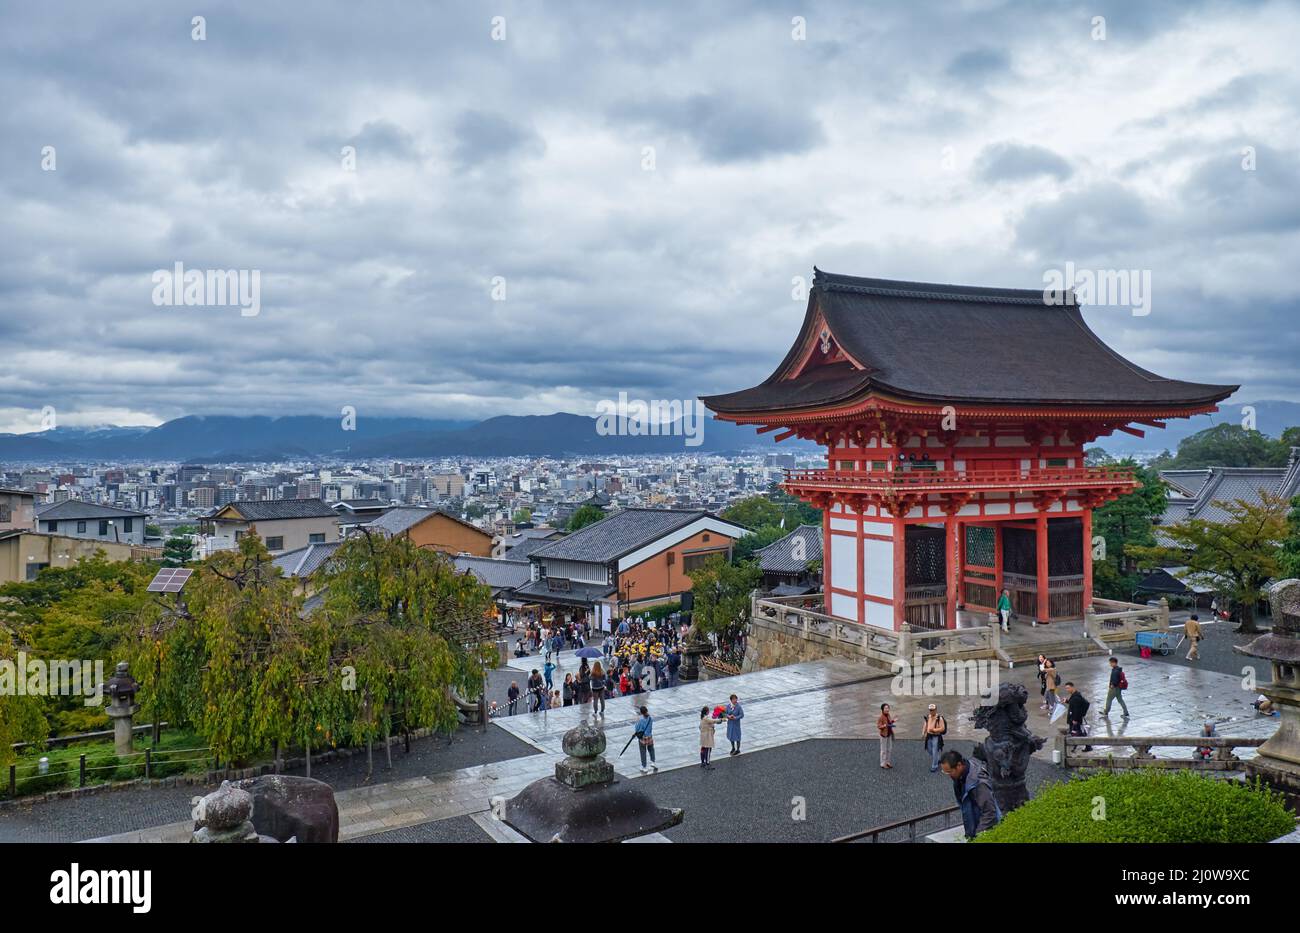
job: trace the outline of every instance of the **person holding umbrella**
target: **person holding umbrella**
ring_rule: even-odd
[[[653,736],[653,719],[650,715],[647,707],[643,706],[639,710],[640,715],[635,728],[634,737],[638,740],[642,773],[657,772]],[[647,754],[648,752],[650,764],[647,768]]]

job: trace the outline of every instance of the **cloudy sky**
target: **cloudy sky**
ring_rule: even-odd
[[[602,397],[680,398],[747,387],[765,378],[787,349],[803,316],[791,282],[813,268],[877,277],[1038,288],[1048,268],[1151,270],[1151,314],[1096,307],[1088,322],[1121,352],[1166,376],[1244,385],[1240,399],[1300,399],[1300,68],[1300,11],[1294,3],[1096,2],[837,3],[505,2],[264,4],[259,3],[44,3],[8,7],[0,35],[0,347],[0,431],[36,431],[48,405],[63,425],[150,424],[192,413],[402,414],[458,418],[564,410],[591,413]],[[155,270],[257,269],[261,309],[156,306]]]

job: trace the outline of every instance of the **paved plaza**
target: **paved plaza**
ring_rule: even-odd
[[[609,736],[606,754],[622,779],[643,780],[660,804],[685,808],[686,822],[662,834],[669,840],[813,840],[913,816],[949,804],[949,784],[930,773],[919,740],[925,707],[935,701],[949,719],[948,745],[964,751],[984,737],[971,718],[980,696],[894,695],[892,676],[850,661],[832,660],[806,663],[609,700],[601,723]],[[494,719],[485,734],[462,735],[417,748],[409,755],[394,747],[394,772],[383,771],[383,757],[377,756],[376,784],[359,784],[358,760],[313,773],[336,786],[342,841],[490,841],[492,799],[512,796],[532,781],[552,774],[564,732],[593,714],[588,705]],[[1108,720],[1100,717],[1108,671],[1105,657],[1091,657],[1061,662],[1063,678],[1074,681],[1092,701],[1093,734],[1193,735],[1207,718],[1215,720],[1220,736],[1268,736],[1277,720],[1256,715],[1239,676],[1152,659],[1122,658],[1132,688],[1125,694],[1132,718],[1124,721],[1117,706]],[[112,792],[0,812],[0,840],[186,841],[190,836],[189,787]],[[698,710],[723,703],[734,692],[745,707],[743,755],[729,759],[723,728],[719,728],[714,770],[698,769]],[[620,755],[643,703],[654,715],[659,774],[641,776],[636,744]],[[894,771],[878,768],[875,723],[881,701],[892,703],[898,721]],[[1030,688],[1030,729],[1049,739],[1060,731],[1039,708],[1036,671],[1027,666],[996,673]],[[1064,775],[1051,764],[1050,740],[1031,766],[1031,785]],[[791,799],[804,796],[811,814],[805,822],[791,819]],[[562,658],[562,671],[577,663]],[[100,832],[76,832],[88,824]],[[531,669],[536,659],[519,659]]]

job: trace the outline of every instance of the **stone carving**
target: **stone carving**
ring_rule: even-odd
[[[989,736],[972,753],[987,764],[995,798],[1003,815],[1026,802],[1029,797],[1025,782],[1025,776],[1030,756],[1044,746],[1045,739],[1032,734],[1026,726],[1028,715],[1025,705],[1029,693],[1022,684],[1002,682],[1000,686],[996,704],[977,707],[975,711],[975,727],[988,730]]]
[[[218,789],[202,798],[198,803],[194,814],[196,819],[192,841],[196,843],[256,843],[260,841],[251,819],[253,804],[252,796],[244,790],[233,787],[229,781],[224,781]]]
[[[333,790],[328,784],[311,778],[288,775],[265,775],[237,782],[233,786],[250,794],[252,801],[252,822],[259,834],[279,842],[320,843],[337,843],[339,834],[339,813]]]
[[[202,798],[195,810],[195,824],[192,841],[200,843],[244,843],[337,842],[339,830],[338,812],[332,789],[325,783],[308,778],[282,775],[265,775],[260,777],[236,782],[224,781],[217,790]]]

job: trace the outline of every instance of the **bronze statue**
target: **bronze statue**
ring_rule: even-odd
[[[989,734],[982,744],[974,749],[973,755],[986,763],[998,805],[1004,815],[1029,800],[1025,777],[1030,756],[1044,745],[1045,739],[1032,734],[1026,726],[1028,715],[1025,706],[1029,693],[1023,685],[1004,682],[1000,684],[996,705],[979,706],[975,711],[975,727],[987,730]]]

